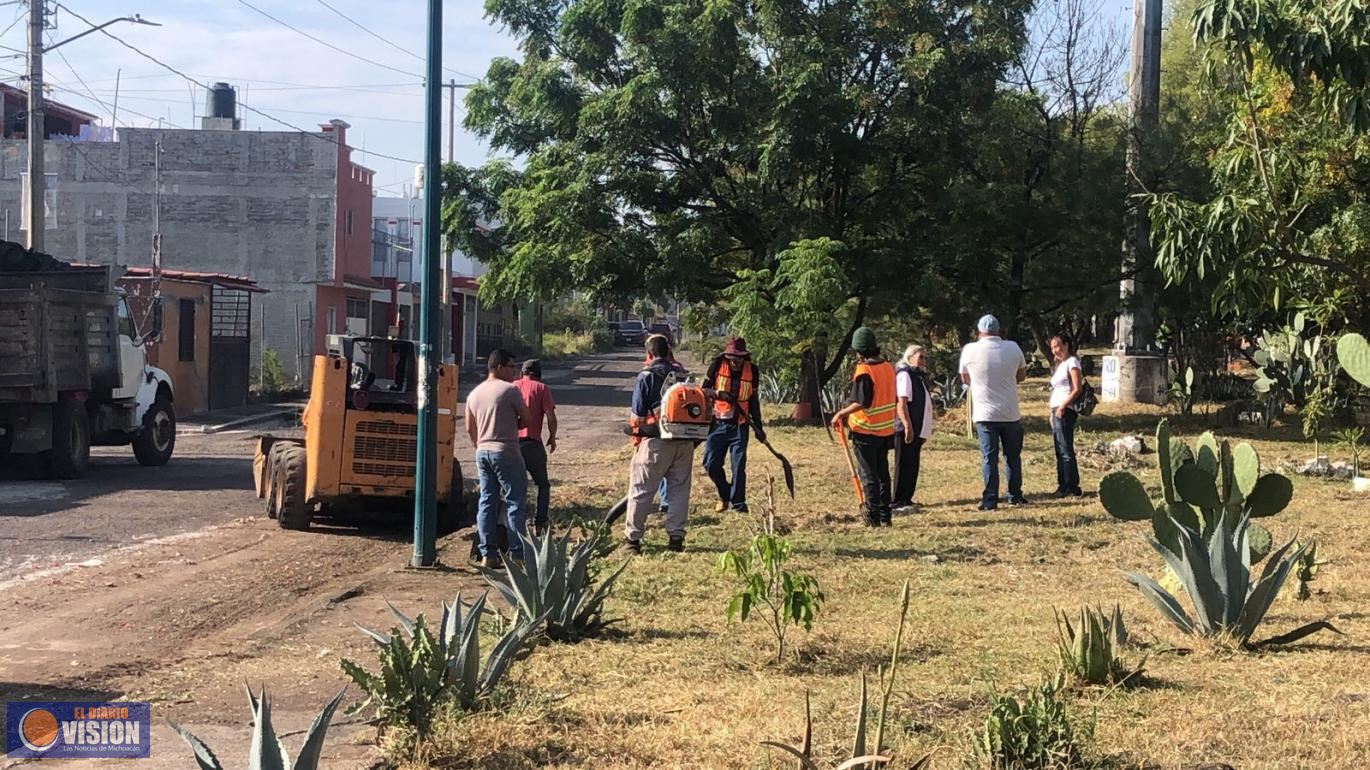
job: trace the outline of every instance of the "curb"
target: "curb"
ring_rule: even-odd
[[[301,407],[288,407],[232,420],[224,423],[178,429],[178,435],[197,435],[214,434],[237,428],[281,418],[290,415],[294,415],[300,413]]]

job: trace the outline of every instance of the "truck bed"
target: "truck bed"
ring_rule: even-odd
[[[117,297],[112,291],[108,267],[37,273],[0,273],[0,402],[53,402],[61,391],[100,391],[118,386],[119,352],[116,311]]]

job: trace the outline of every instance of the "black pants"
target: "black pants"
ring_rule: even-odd
[[[528,473],[537,489],[535,512],[533,516],[526,517],[539,527],[547,526],[550,501],[550,482],[548,474],[548,458],[546,450],[541,441],[530,439],[520,439],[520,448]]]
[[[862,485],[865,502],[865,516],[868,524],[888,523],[891,519],[891,506],[890,502],[891,482],[889,462],[890,438],[853,433],[851,439],[859,481]]]
[[[902,434],[895,436],[895,487],[892,504],[896,507],[911,505],[916,491],[920,468],[921,452],[926,439],[915,437],[911,443],[905,443]]]

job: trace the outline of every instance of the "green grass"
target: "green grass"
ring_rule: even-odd
[[[983,726],[991,691],[1031,688],[1056,668],[1054,608],[1121,604],[1132,636],[1150,646],[1147,688],[1071,691],[1068,705],[1084,719],[1098,709],[1094,754],[1108,767],[1181,767],[1223,761],[1243,770],[1363,768],[1370,754],[1370,676],[1366,673],[1364,553],[1370,552],[1370,500],[1354,498],[1345,484],[1296,478],[1294,503],[1266,524],[1280,541],[1296,533],[1319,539],[1324,566],[1311,601],[1296,602],[1291,584],[1266,619],[1275,630],[1330,616],[1346,634],[1255,654],[1207,648],[1177,634],[1120,575],[1124,569],[1160,575],[1160,561],[1144,542],[1145,526],[1114,521],[1095,499],[1048,500],[1056,481],[1041,383],[1029,383],[1025,474],[1030,507],[979,513],[978,455],[956,415],[945,416],[926,452],[918,496],[922,511],[898,517],[890,530],[861,528],[845,460],[820,428],[775,427],[771,442],[794,462],[800,479],[797,500],[779,499],[777,519],[796,545],[792,568],[816,575],[828,599],[812,633],[793,632],[793,651],[782,664],[771,664],[772,641],[762,623],[726,625],[723,611],[734,584],[714,568],[722,550],[743,546],[758,522],[734,513],[716,515],[703,473],[696,474],[687,553],[667,554],[658,516],[651,517],[645,554],[625,572],[608,612],[626,618],[619,633],[606,639],[538,648],[510,675],[517,696],[514,711],[449,721],[420,765],[493,768],[793,767],[759,745],[762,740],[801,741],[804,690],[812,690],[816,757],[835,761],[850,736],[858,674],[888,659],[904,579],[913,589],[899,682],[887,731],[887,748],[906,761],[941,746],[934,768],[960,768],[971,730]],[[1149,437],[1161,409],[1106,405],[1082,422],[1081,450],[1129,431]],[[582,510],[605,507],[619,496],[629,453],[626,447],[603,464],[602,478],[557,488],[555,505]],[[1312,453],[1287,430],[1264,436],[1245,429],[1267,466]],[[758,447],[751,455],[751,499],[761,500],[769,470],[783,495],[778,466]],[[1084,450],[1084,486],[1091,490],[1110,463]],[[1174,423],[1176,431],[1189,437],[1203,429],[1199,418]],[[1154,455],[1147,455],[1138,475],[1155,486]]]

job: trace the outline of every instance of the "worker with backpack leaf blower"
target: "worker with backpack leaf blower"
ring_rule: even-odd
[[[672,365],[669,345],[664,338],[655,338],[648,346],[650,362],[636,377],[629,420],[625,430],[632,438],[635,449],[630,468],[626,513],[624,550],[631,555],[641,554],[641,540],[654,496],[663,478],[667,481],[668,505],[665,522],[669,550],[677,552],[684,550],[694,452],[696,445],[707,437],[712,419],[710,405],[700,385],[685,381]]]

